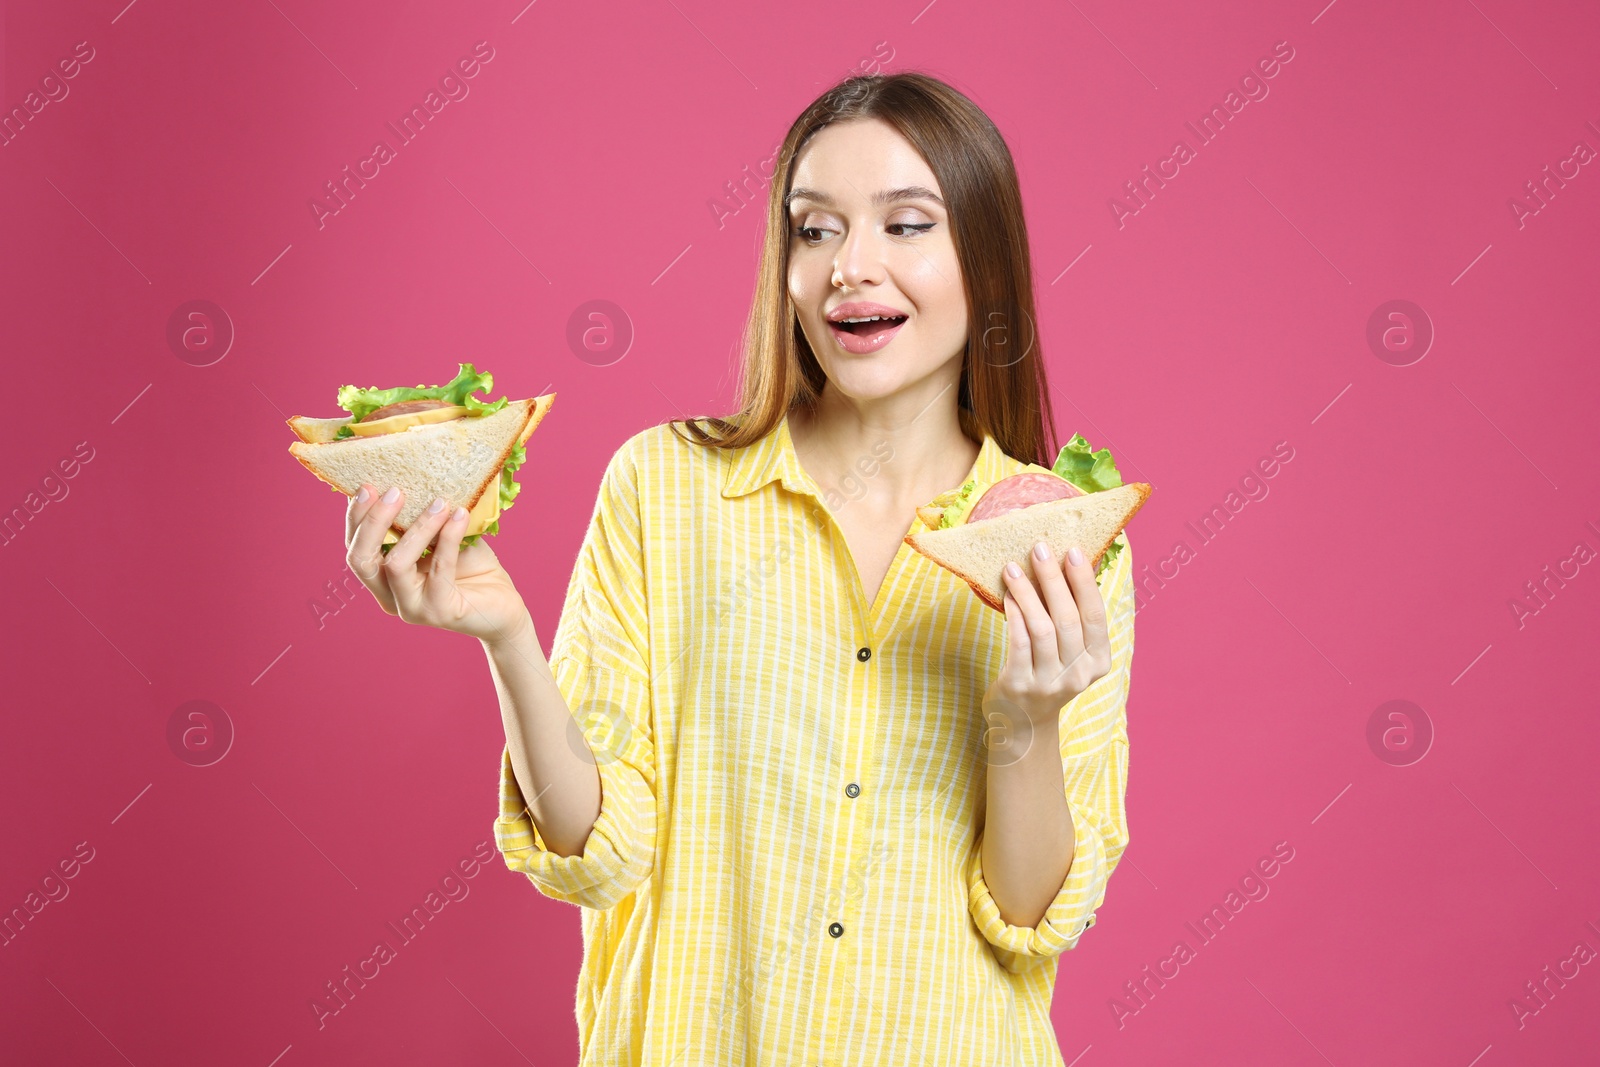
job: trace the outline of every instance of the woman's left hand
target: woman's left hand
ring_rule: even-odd
[[[1008,638],[1006,658],[1000,673],[987,694],[986,704],[998,699],[1019,710],[1033,727],[1055,722],[1061,708],[1110,671],[1111,657],[1106,607],[1090,563],[1075,545],[1069,551],[1067,562],[1058,562],[1049,546],[1042,541],[1034,548],[1032,564],[1044,597],[1017,564],[1007,564],[1004,581],[1010,593],[1004,599]]]

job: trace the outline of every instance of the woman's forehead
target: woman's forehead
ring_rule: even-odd
[[[797,158],[791,181],[791,190],[813,194],[807,198],[819,203],[871,200],[876,194],[891,190],[920,187],[942,196],[938,181],[916,148],[891,126],[879,120],[854,120],[826,127],[811,139]]]

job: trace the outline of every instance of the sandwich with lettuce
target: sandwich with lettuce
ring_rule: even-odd
[[[403,504],[383,542],[390,546],[419,517],[436,496],[469,512],[463,546],[473,544],[481,535],[499,533],[499,515],[513,503],[520,489],[514,475],[526,460],[525,442],[554,403],[555,393],[514,402],[503,396],[491,402],[473,394],[490,392],[493,376],[463,362],[456,377],[446,385],[385,388],[339,387],[336,404],[348,414],[334,418],[291,417],[287,422],[299,439],[288,446],[292,455],[330,488],[353,497],[365,482],[383,489],[397,485],[404,493]]]
[[[1076,544],[1092,564],[1098,579],[1127,542],[1121,531],[1150,495],[1151,486],[1141,482],[1125,484],[1108,449],[1093,450],[1082,434],[1075,434],[1059,453],[1052,469],[1029,463],[1023,471],[985,486],[973,478],[916,510],[924,529],[906,534],[906,544],[966,582],[987,606],[1004,611],[1004,566],[1013,561],[1033,580],[1032,547],[1041,540],[1049,544],[1057,559],[1063,559],[1069,546]]]

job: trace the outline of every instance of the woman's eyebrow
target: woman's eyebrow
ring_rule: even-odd
[[[924,199],[933,201],[943,207],[945,203],[935,192],[925,187],[915,185],[880,191],[871,198],[874,204],[882,204],[911,199]],[[786,209],[797,199],[805,199],[829,207],[835,206],[833,199],[820,191],[804,188],[795,188],[787,194],[784,202]]]

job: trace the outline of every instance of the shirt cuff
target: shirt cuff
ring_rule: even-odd
[[[655,800],[641,774],[623,759],[602,760],[599,764],[602,797],[599,815],[580,854],[566,857],[550,851],[526,810],[526,803],[511,764],[508,746],[502,752],[500,783],[500,813],[494,824],[495,841],[509,869],[526,874],[535,887],[547,897],[596,910],[609,908],[634,891],[650,874],[654,864]]]
[[[1068,875],[1036,927],[1021,927],[1005,922],[985,880],[982,867],[981,835],[975,843],[967,872],[970,910],[981,934],[994,947],[997,958],[1007,970],[1018,974],[1075,947],[1084,930],[1094,922],[1094,912],[1103,902],[1110,871],[1102,829],[1091,819],[1089,811],[1068,799],[1075,834],[1075,851]]]

